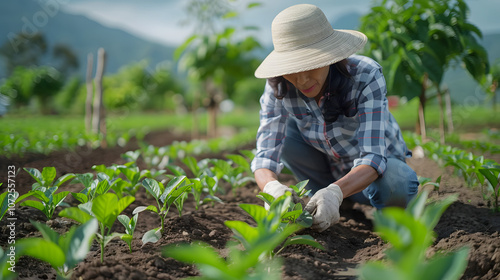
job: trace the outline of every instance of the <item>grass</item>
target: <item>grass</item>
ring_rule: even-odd
[[[496,112],[489,107],[474,105],[475,106],[458,104],[452,107],[452,115],[454,128],[458,133],[471,132],[478,132],[487,127],[500,128],[500,112]],[[414,98],[409,102],[396,108],[391,109],[392,113],[402,129],[414,131],[415,129],[418,117],[418,99]],[[432,101],[426,106],[425,112],[426,126],[429,129],[434,129],[439,128],[440,111],[438,105]]]
[[[96,145],[99,140],[85,133],[84,121],[83,116],[75,115],[63,115],[49,116],[18,114],[8,114],[0,119],[0,152],[7,156],[14,154],[22,154],[26,152],[47,153],[62,149],[70,149],[84,145],[88,141],[93,141]],[[107,119],[108,143],[112,146],[117,144],[122,145],[135,136],[140,139],[149,132],[157,130],[170,130],[189,134],[193,125],[193,118],[191,114],[168,114],[157,112],[155,113],[134,113],[109,115]],[[478,132],[485,127],[500,128],[500,115],[488,107],[475,106],[455,105],[453,109],[454,125],[457,133],[472,132]],[[258,108],[237,108],[230,113],[219,113],[218,126],[225,126],[256,131],[259,124],[259,115]],[[391,110],[391,111],[403,130],[414,131],[417,118],[418,100],[414,99],[407,103]],[[425,113],[427,126],[430,132],[439,127],[439,110],[435,102],[429,102]],[[196,121],[201,132],[205,132],[207,125],[207,113],[199,113]]]

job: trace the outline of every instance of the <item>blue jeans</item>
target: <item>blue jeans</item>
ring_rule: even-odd
[[[295,176],[300,181],[309,180],[307,187],[313,194],[320,189],[325,187],[341,178],[334,178],[330,170],[330,164],[328,160],[327,155],[319,151],[304,141],[294,121],[289,120],[287,126],[286,137],[281,156],[281,160],[285,165]],[[405,207],[412,198],[417,195],[419,182],[416,173],[403,161],[399,159],[389,157],[387,160],[387,167],[382,177],[378,178],[361,192],[353,195],[348,198],[355,202],[371,205],[379,209],[388,206],[396,206]]]

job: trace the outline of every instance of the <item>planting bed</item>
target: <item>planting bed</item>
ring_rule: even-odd
[[[239,203],[262,203],[256,196],[257,186],[251,183],[237,191],[236,197],[229,191],[221,197],[225,204],[205,205],[196,211],[191,197],[185,202],[182,217],[173,208],[166,222],[166,233],[158,243],[142,245],[141,238],[146,231],[159,224],[159,218],[148,211],[140,213],[130,254],[127,244],[119,239],[112,240],[106,248],[104,264],[100,260],[100,248],[95,242],[85,260],[76,267],[72,279],[179,279],[198,275],[197,268],[160,255],[162,247],[168,244],[201,240],[219,249],[221,256],[227,254],[225,243],[231,239],[232,231],[223,224],[228,220],[239,220],[252,224],[252,219],[238,207]],[[453,193],[459,193],[459,199],[447,209],[436,228],[437,238],[429,253],[454,250],[466,245],[470,247],[468,267],[462,279],[500,279],[500,214],[492,213],[482,198],[480,191],[467,188],[462,180],[452,175],[451,169],[441,169],[432,159],[409,159],[409,164],[416,170],[418,175],[435,179],[443,173],[440,190],[431,192],[431,198],[443,198]],[[283,259],[282,279],[355,279],[356,267],[361,263],[382,258],[383,252],[387,247],[373,231],[372,217],[373,209],[369,206],[355,204],[351,205],[346,201],[342,207],[340,223],[321,233],[306,229],[302,234],[309,234],[325,247],[324,251],[304,245],[289,246],[280,254]],[[49,156],[27,156],[15,159],[0,159],[0,171],[6,173],[7,165],[14,164],[16,168],[29,167],[41,169],[46,166],[55,166],[59,176],[69,172],[76,173],[92,172],[91,166],[101,164],[108,165],[124,163],[120,155],[129,150],[138,149],[132,142],[128,147],[89,151],[84,150],[68,153],[57,152]],[[55,279],[55,272],[50,266],[35,259],[24,257],[18,261],[16,268],[20,279]],[[16,239],[40,235],[28,220],[46,221],[44,215],[34,208],[17,207]],[[186,139],[187,137],[165,133],[151,133],[145,138],[149,143],[162,146],[170,144],[173,140]],[[25,171],[21,171],[16,178],[16,188],[21,194],[28,191],[34,181]],[[130,217],[134,207],[151,204],[152,198],[147,196],[143,187],[136,196],[136,200],[123,212]],[[66,232],[72,224],[69,220],[57,217],[60,207],[53,219],[47,223],[59,232]],[[0,223],[0,245],[5,249],[7,244],[7,229],[5,220]],[[60,190],[80,191],[81,187],[77,185],[63,186]],[[297,183],[290,175],[282,175],[281,180],[288,183]],[[116,222],[114,231],[124,232],[123,226]],[[69,196],[66,201],[73,206],[78,202]],[[220,155],[204,155],[203,158],[224,157]],[[3,173],[0,182],[6,181]]]

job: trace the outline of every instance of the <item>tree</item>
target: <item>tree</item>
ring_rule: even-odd
[[[34,97],[38,98],[41,111],[44,114],[52,113],[51,100],[61,89],[64,84],[61,73],[57,69],[47,66],[25,68],[19,65],[0,87],[0,91],[11,98],[17,107],[28,105]]]
[[[384,67],[389,92],[396,95],[405,96],[410,99],[418,96],[420,100],[418,132],[422,133],[425,138],[425,123],[423,117],[427,98],[426,93],[429,86],[434,86],[439,92],[444,72],[455,63],[461,63],[477,82],[484,83],[489,67],[486,50],[477,42],[482,35],[479,29],[468,21],[469,10],[464,0],[380,0],[372,7],[370,12],[362,18],[361,29],[367,36],[370,42],[367,46],[367,55],[372,56]]]
[[[38,66],[41,58],[47,51],[47,43],[44,36],[40,33],[36,33],[33,35],[29,35],[22,33],[18,33],[13,39],[6,42],[0,48],[0,55],[5,57],[6,61],[7,73],[8,75],[12,74],[15,68],[19,66],[29,67],[34,66]],[[16,44],[12,43],[16,41]]]
[[[257,60],[251,55],[251,51],[260,46],[256,39],[250,36],[240,39],[234,36],[237,29],[233,27],[225,27],[221,29],[217,26],[223,19],[235,18],[239,14],[230,8],[227,2],[223,0],[193,0],[188,3],[188,14],[197,19],[197,31],[176,50],[175,58],[180,60],[181,68],[186,71],[190,80],[196,84],[202,84],[202,89],[206,97],[205,105],[209,111],[208,130],[209,137],[214,137],[216,133],[217,113],[219,104],[225,95],[231,96],[233,92],[236,81],[251,75],[257,66]],[[258,7],[258,3],[250,3],[246,8]],[[197,95],[195,96],[193,110],[196,110]],[[250,26],[243,29],[252,29]]]

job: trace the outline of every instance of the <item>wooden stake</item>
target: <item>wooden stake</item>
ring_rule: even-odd
[[[98,52],[97,67],[95,79],[95,89],[96,89],[94,101],[93,122],[93,132],[96,134],[101,133],[102,135],[101,147],[106,147],[106,130],[105,113],[103,103],[102,79],[104,72],[106,54],[104,48],[99,48]]]
[[[85,128],[87,133],[90,134],[92,131],[92,110],[93,88],[92,77],[93,61],[93,57],[92,53],[89,53],[87,57],[87,65],[86,82],[86,86],[87,92],[85,106]]]
[[[443,144],[445,143],[444,121],[444,112],[442,99],[441,92],[441,91],[438,87],[437,94],[438,102],[439,106],[440,116],[439,126],[440,138],[440,143]]]

